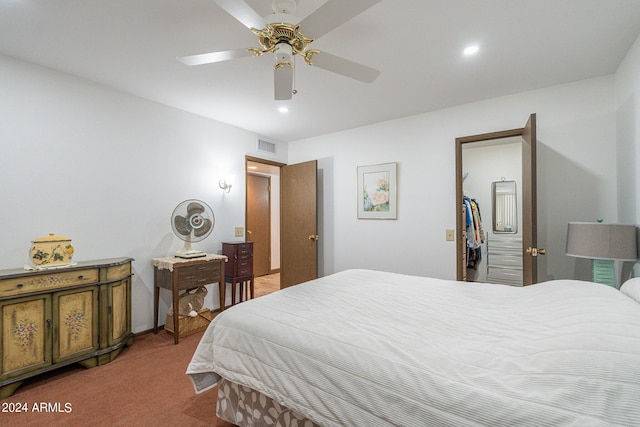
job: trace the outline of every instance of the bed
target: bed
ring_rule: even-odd
[[[626,284],[620,291],[604,285],[572,280],[556,280],[521,288],[491,284],[458,282],[367,270],[347,270],[233,306],[216,317],[204,334],[186,371],[198,393],[218,385],[217,416],[237,425],[376,426],[478,426],[561,426],[640,425],[640,282]]]

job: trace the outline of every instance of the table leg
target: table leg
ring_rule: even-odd
[[[153,330],[154,334],[158,334],[158,316],[159,296],[159,289],[157,285],[157,268],[154,268],[154,325]]]
[[[224,262],[220,260],[220,276],[218,281],[219,289],[219,296],[220,312],[224,311],[225,307],[226,287],[226,282],[224,276]]]
[[[232,291],[231,300],[231,304],[232,306],[236,304],[236,283],[235,279],[232,280],[231,293]]]
[[[174,338],[174,345],[179,343],[179,294],[177,278],[177,269],[174,269],[173,278],[173,284],[172,288],[173,292],[173,316]]]

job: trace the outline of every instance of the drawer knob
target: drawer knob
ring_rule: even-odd
[[[17,284],[17,288],[19,289],[23,288],[23,284],[22,283],[18,283],[20,284]]]
[[[85,277],[83,275],[79,275],[78,278],[78,280],[81,280]]]

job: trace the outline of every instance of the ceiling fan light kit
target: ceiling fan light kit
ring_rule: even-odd
[[[216,0],[217,4],[254,33],[258,38],[261,48],[254,47],[193,55],[177,58],[186,65],[192,66],[224,61],[251,56],[260,56],[266,53],[274,53],[276,60],[274,67],[274,96],[276,100],[286,100],[292,97],[294,63],[291,59],[296,55],[303,57],[306,63],[366,83],[371,83],[378,77],[380,71],[358,63],[313,49],[307,47],[318,38],[371,7],[382,0],[329,0],[315,11],[301,21],[294,15],[297,4],[297,0],[273,0],[272,7],[274,13],[263,18],[242,0]],[[301,29],[309,29],[313,37],[303,33]]]

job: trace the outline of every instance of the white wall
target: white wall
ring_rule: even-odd
[[[575,277],[590,278],[589,268],[564,255],[567,222],[603,218],[613,220],[617,217],[614,88],[614,76],[607,76],[446,109],[314,138],[289,143],[289,163],[317,159],[322,179],[321,197],[322,211],[320,273],[327,274],[349,268],[371,268],[451,279],[455,278],[455,243],[445,241],[445,228],[455,228],[455,137],[523,127],[530,113],[537,113],[539,246],[547,249],[548,256],[539,259],[539,280]],[[358,220],[356,214],[356,166],[398,161],[398,219],[394,221]]]
[[[216,253],[220,251],[222,241],[234,239],[234,225],[244,225],[245,206],[244,154],[255,155],[257,136],[250,132],[111,90],[77,78],[0,56],[0,200],[2,204],[0,259],[0,269],[21,267],[29,262],[27,254],[31,240],[51,232],[71,238],[76,248],[74,261],[79,261],[126,256],[134,258],[133,297],[133,331],[137,332],[152,328],[153,306],[153,277],[152,258],[170,255],[184,244],[171,232],[170,215],[177,204],[188,198],[200,198],[211,206],[216,216],[215,230],[207,239],[193,247]],[[225,174],[234,174],[237,180],[228,195],[218,188],[218,179]],[[161,324],[171,302],[169,292],[163,290],[160,311]],[[207,306],[218,307],[217,287],[210,285]],[[277,151],[284,154],[275,161],[286,162],[286,145]]]
[[[619,223],[640,224],[640,172],[637,166],[640,162],[640,37],[638,37],[615,74],[616,137],[618,152],[617,160],[618,174],[617,190],[618,194],[618,219]],[[636,265],[635,277],[640,276],[640,266]]]

